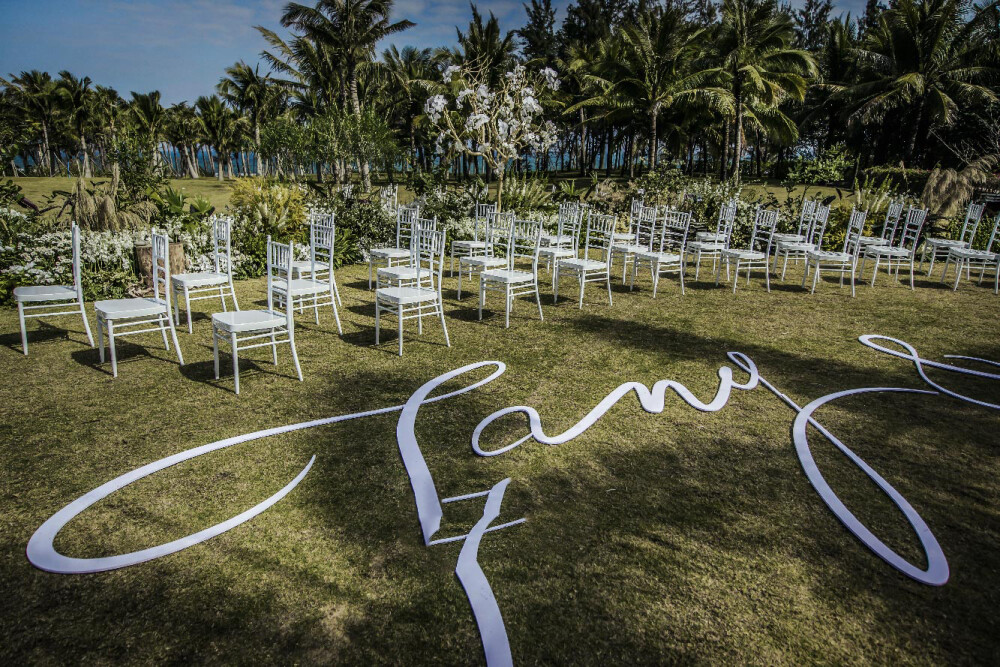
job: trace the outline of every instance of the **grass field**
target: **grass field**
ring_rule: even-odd
[[[965,282],[956,294],[919,275],[915,293],[882,275],[876,288],[860,287],[856,300],[830,280],[811,297],[791,278],[768,295],[757,278],[734,293],[701,278],[681,297],[675,281],[665,280],[655,301],[645,280],[633,294],[615,284],[613,307],[591,286],[583,310],[543,289],[544,323],[530,301],[518,301],[509,331],[495,309],[477,322],[473,299],[455,300],[454,281],[446,280],[446,313],[453,347],[445,348],[439,326],[428,321],[422,337],[409,325],[404,358],[397,357],[392,321],[380,347],[373,346],[373,303],[363,266],[339,271],[345,335],[337,336],[331,313],[300,317],[296,331],[305,382],[296,381],[287,349],[274,368],[265,349],[243,355],[241,396],[233,395],[229,362],[214,381],[208,314],[198,314],[193,335],[178,330],[187,365],[180,367],[152,333],[120,343],[120,378],[112,379],[72,317],[30,324],[31,356],[21,356],[16,312],[0,310],[0,429],[0,588],[0,652],[6,664],[157,662],[470,664],[483,661],[477,627],[453,569],[462,544],[423,546],[410,487],[395,441],[396,413],[247,443],[182,463],[117,492],[73,520],[55,541],[62,554],[83,557],[118,554],[173,540],[236,515],[278,491],[316,454],[316,464],[300,485],[268,511],[219,537],[159,560],[103,574],[63,576],[37,571],[24,557],[27,540],[45,520],[69,502],[120,474],[182,450],[258,429],[402,403],[426,380],[473,361],[501,360],[509,370],[487,387],[420,409],[416,434],[442,497],[480,491],[510,476],[500,522],[525,517],[528,523],[485,536],[478,555],[504,616],[515,663],[990,664],[1000,652],[1000,512],[998,412],[941,396],[876,394],[843,399],[819,410],[816,417],[901,492],[931,527],[949,561],[952,579],[940,589],[916,583],[885,564],[843,527],[808,483],[789,432],[795,413],[765,388],[737,392],[718,413],[698,413],[670,394],[663,414],[646,414],[630,394],[586,433],[559,448],[530,443],[497,458],[478,458],[468,447],[473,427],[491,411],[514,404],[536,407],[549,434],[570,427],[622,381],[679,380],[705,401],[714,395],[728,350],[749,354],[766,379],[801,405],[841,389],[876,386],[925,388],[911,364],[859,345],[857,336],[874,332],[908,340],[927,359],[959,354],[1000,360],[996,326],[1000,297]],[[909,526],[884,494],[815,430],[810,433],[813,455],[832,488],[875,534],[921,568],[925,559]],[[930,376],[950,388],[998,403],[1000,385],[929,369]],[[464,533],[481,516],[482,504],[474,501],[446,506],[441,536]],[[495,422],[483,438],[492,449],[525,433],[523,418]],[[244,309],[264,300],[262,281],[237,284]]]

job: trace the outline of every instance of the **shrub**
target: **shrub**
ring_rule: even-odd
[[[299,238],[305,226],[306,218],[306,199],[304,190],[299,186],[280,183],[266,178],[239,178],[233,188],[230,200],[230,206],[237,219],[245,221],[251,226],[257,228],[263,236],[269,235],[275,240],[284,242],[290,239]]]
[[[885,184],[890,190],[906,192],[916,195],[923,191],[931,170],[912,169],[896,166],[878,166],[860,170],[858,178],[863,181],[867,180],[880,186]]]
[[[553,197],[552,187],[546,179],[527,176],[521,180],[513,176],[507,179],[502,195],[502,210],[514,210],[525,216],[530,211],[537,211],[550,212],[557,208],[556,203]]]
[[[788,180],[808,185],[825,185],[843,182],[853,163],[846,146],[838,144],[828,149],[817,157],[811,159],[799,158],[794,161],[788,172]]]

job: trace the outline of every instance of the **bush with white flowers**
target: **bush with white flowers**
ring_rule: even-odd
[[[445,69],[443,75],[447,93],[430,96],[425,105],[425,114],[437,133],[435,152],[444,155],[462,154],[483,160],[497,176],[498,184],[497,206],[500,207],[505,172],[511,161],[528,151],[540,154],[547,152],[557,139],[555,124],[544,119],[540,97],[559,88],[559,81],[555,71],[547,68],[536,74],[531,74],[521,65],[506,73],[497,86],[490,88],[482,72],[474,68],[452,65]]]

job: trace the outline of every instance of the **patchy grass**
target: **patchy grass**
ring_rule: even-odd
[[[395,444],[395,413],[256,441],[197,458],[140,481],[84,512],[57,537],[60,552],[78,557],[121,553],[172,540],[242,512],[280,489],[316,454],[315,468],[292,493],[262,515],[210,541],[152,562],[104,574],[64,576],[39,572],[25,560],[25,544],[41,523],[72,500],[120,474],[178,451],[257,429],[401,403],[428,378],[468,363],[494,358],[508,364],[508,373],[484,388],[419,410],[417,436],[442,496],[473,493],[511,476],[501,521],[527,517],[527,524],[485,536],[478,556],[504,615],[516,663],[988,663],[1000,652],[998,556],[1000,549],[997,413],[944,397],[883,393],[846,399],[819,410],[817,417],[903,494],[932,528],[950,562],[952,581],[938,589],[915,583],[886,565],[846,531],[807,482],[790,439],[794,412],[764,388],[737,392],[721,412],[703,415],[671,396],[662,415],[647,414],[629,395],[586,433],[560,448],[530,443],[497,458],[479,459],[468,448],[472,429],[488,413],[509,405],[534,405],[550,434],[566,429],[621,382],[677,379],[706,400],[714,394],[727,350],[747,353],[768,380],[801,405],[830,392],[865,386],[923,387],[911,364],[860,346],[856,336],[872,332],[902,338],[931,360],[952,353],[1000,359],[995,323],[1000,300],[988,290],[963,283],[957,295],[922,277],[915,292],[882,277],[877,288],[860,287],[856,300],[831,281],[810,297],[791,279],[768,295],[757,278],[736,292],[692,281],[684,298],[670,279],[654,301],[646,281],[632,294],[616,285],[614,307],[592,286],[583,311],[543,290],[545,322],[539,322],[533,303],[518,300],[509,331],[496,310],[477,322],[471,296],[458,303],[448,280],[446,312],[453,348],[445,348],[439,327],[429,321],[421,338],[408,326],[404,358],[397,358],[392,321],[380,347],[373,346],[373,306],[363,266],[340,271],[345,336],[337,337],[330,312],[300,318],[296,331],[305,382],[296,381],[286,349],[274,368],[265,349],[244,354],[241,397],[233,395],[229,365],[213,380],[209,317],[198,313],[193,336],[178,330],[187,365],[180,369],[155,334],[125,339],[119,379],[112,379],[72,317],[31,324],[31,356],[20,355],[16,313],[2,310],[0,489],[4,505],[0,523],[0,652],[7,664],[85,662],[471,663],[483,660],[477,628],[453,569],[461,545],[423,546],[410,487]],[[812,431],[813,452],[826,479],[867,526],[905,557],[922,566],[925,559],[905,519],[859,470]],[[448,504],[441,535],[459,534],[476,522],[481,503]],[[946,386],[997,402],[1000,387],[930,370]],[[498,446],[525,432],[521,417],[491,426],[485,445]],[[237,285],[244,309],[263,300],[262,281]]]
[[[192,197],[201,196],[206,198],[220,211],[228,206],[233,182],[228,180],[222,182],[209,178],[193,179],[186,178],[182,179],[170,179],[170,186]],[[22,188],[23,195],[40,207],[44,208],[49,198],[56,191],[70,191],[77,179],[73,177],[20,177],[10,179]],[[103,177],[86,180],[94,182],[107,182],[110,177]]]

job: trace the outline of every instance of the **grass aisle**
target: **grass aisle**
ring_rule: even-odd
[[[938,589],[912,582],[882,562],[845,530],[807,482],[789,436],[794,413],[766,389],[736,392],[722,412],[700,414],[669,394],[663,415],[647,414],[630,394],[584,435],[559,448],[530,443],[497,458],[479,459],[468,447],[472,429],[491,411],[511,405],[533,405],[551,434],[571,426],[620,382],[675,379],[706,400],[714,395],[727,350],[749,354],[768,380],[801,404],[835,391],[866,386],[923,387],[910,363],[862,347],[856,337],[871,332],[905,339],[929,360],[956,353],[1000,360],[996,326],[1000,301],[990,290],[964,284],[956,295],[919,276],[916,293],[882,276],[875,290],[862,285],[854,301],[831,280],[812,297],[798,289],[795,275],[768,295],[759,279],[733,293],[702,281],[681,297],[675,281],[665,280],[655,302],[647,280],[632,294],[616,285],[614,307],[592,286],[582,312],[570,298],[553,307],[549,289],[543,289],[545,323],[529,301],[518,301],[509,331],[496,309],[477,322],[473,297],[455,301],[454,281],[446,281],[446,311],[453,347],[446,349],[438,326],[428,321],[421,341],[409,326],[404,358],[397,358],[392,319],[380,348],[373,347],[373,296],[365,289],[366,267],[340,271],[345,336],[338,338],[330,311],[300,317],[296,332],[305,382],[297,381],[286,349],[275,368],[266,349],[247,352],[241,367],[242,396],[233,396],[229,362],[213,381],[209,316],[198,313],[193,336],[178,330],[187,365],[180,369],[154,333],[120,342],[120,377],[113,381],[72,317],[30,324],[31,357],[21,357],[16,311],[1,311],[0,576],[3,662],[373,662],[466,664],[483,660],[479,638],[467,600],[453,572],[461,544],[424,547],[409,484],[395,444],[395,414],[256,441],[194,459],[138,482],[87,510],[57,537],[57,550],[78,557],[119,554],[175,539],[233,516],[278,491],[316,454],[316,466],[295,490],[267,512],[220,537],[159,560],[110,573],[64,577],[35,570],[23,556],[29,537],[47,518],[78,496],[133,468],[191,447],[268,427],[402,403],[425,380],[468,363],[495,358],[508,364],[508,373],[482,389],[420,409],[416,434],[442,497],[479,491],[511,476],[500,521],[527,517],[528,523],[483,537],[479,559],[502,609],[516,663],[750,662],[754,663],[991,662],[1000,651],[998,413],[946,398],[881,394],[849,398],[820,409],[817,417],[902,493],[930,525],[949,561],[952,581]],[[918,541],[892,503],[830,444],[811,432],[814,456],[831,486],[867,526],[910,561],[925,565]],[[481,515],[480,502],[446,505],[441,537],[465,532]],[[946,386],[998,403],[1000,386],[931,371]],[[525,433],[518,416],[494,424],[483,444],[495,448]],[[263,281],[237,285],[244,308],[264,299]]]

